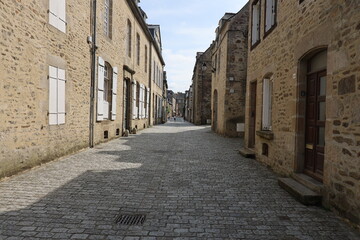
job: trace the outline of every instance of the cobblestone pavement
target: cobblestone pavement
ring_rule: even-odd
[[[350,228],[330,212],[318,207],[307,207],[297,202],[278,186],[276,176],[269,170],[254,160],[242,158],[236,151],[241,144],[239,139],[222,138],[212,133],[209,127],[198,127],[179,121],[147,129],[134,136],[118,139],[72,156],[63,158],[0,182],[0,240],[21,239],[281,239],[285,240],[306,239],[360,239],[359,234]],[[116,224],[115,220],[119,213],[133,213],[146,214],[146,220],[142,226],[129,226]]]

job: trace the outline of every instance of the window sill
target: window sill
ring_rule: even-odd
[[[256,134],[258,136],[268,140],[273,140],[274,138],[274,133],[272,131],[268,131],[262,130],[261,131],[257,131]]]

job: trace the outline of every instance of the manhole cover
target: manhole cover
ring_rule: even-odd
[[[121,214],[115,219],[115,223],[123,225],[141,225],[145,222],[146,218],[146,215],[142,214]]]

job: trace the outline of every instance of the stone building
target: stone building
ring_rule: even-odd
[[[96,144],[121,136],[125,129],[140,128],[148,126],[146,119],[150,108],[147,96],[151,95],[150,77],[152,72],[150,65],[150,55],[164,66],[161,53],[149,31],[145,21],[145,15],[134,0],[115,1],[111,0],[97,1],[96,8],[91,4],[96,1],[54,0],[43,0],[39,1],[6,1],[0,3],[0,16],[2,36],[0,42],[1,61],[0,66],[0,92],[1,96],[0,103],[0,178],[10,175],[22,170]]]
[[[162,122],[163,106],[163,69],[165,64],[161,54],[162,49],[161,34],[159,25],[148,25],[149,29],[154,40],[155,44],[152,45],[152,53],[150,57],[151,61],[152,74],[151,76],[152,102],[151,123],[151,125],[155,124],[159,124]],[[159,54],[155,54],[158,50]]]
[[[216,38],[212,45],[212,91],[212,127],[214,131],[222,135],[232,137],[243,136],[243,132],[245,117],[245,98],[246,84],[247,62],[247,49],[248,45],[247,41],[248,23],[248,5],[246,5],[237,13],[227,13],[220,19],[219,24],[216,30]]]
[[[194,68],[192,80],[193,92],[193,115],[192,119],[193,119],[192,123],[199,125],[211,124],[211,85],[212,71],[211,64],[212,66],[211,53],[211,49],[209,48],[204,52],[198,52],[196,58],[196,62]]]
[[[185,115],[185,94],[180,92],[178,92],[174,94],[174,97],[176,101],[175,112],[175,116],[182,117],[186,116]]]
[[[254,151],[257,159],[270,166],[278,173],[292,177],[292,179],[281,179],[280,184],[285,185],[300,182],[322,197],[323,205],[334,209],[355,223],[360,224],[360,108],[360,1],[354,1],[304,0],[298,1],[250,0],[251,14],[249,28],[248,77],[247,88],[246,123],[245,145]]]

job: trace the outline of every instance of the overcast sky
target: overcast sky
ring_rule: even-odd
[[[183,0],[179,1],[173,0],[141,0],[140,5],[147,14],[149,24],[160,24],[162,39],[163,55],[166,65],[165,69],[167,73],[169,89],[176,92],[180,91],[183,92],[189,88],[191,81],[195,60],[196,52],[203,52],[208,48],[215,37],[215,30],[219,21],[226,11],[236,13],[246,4],[247,0]]]

